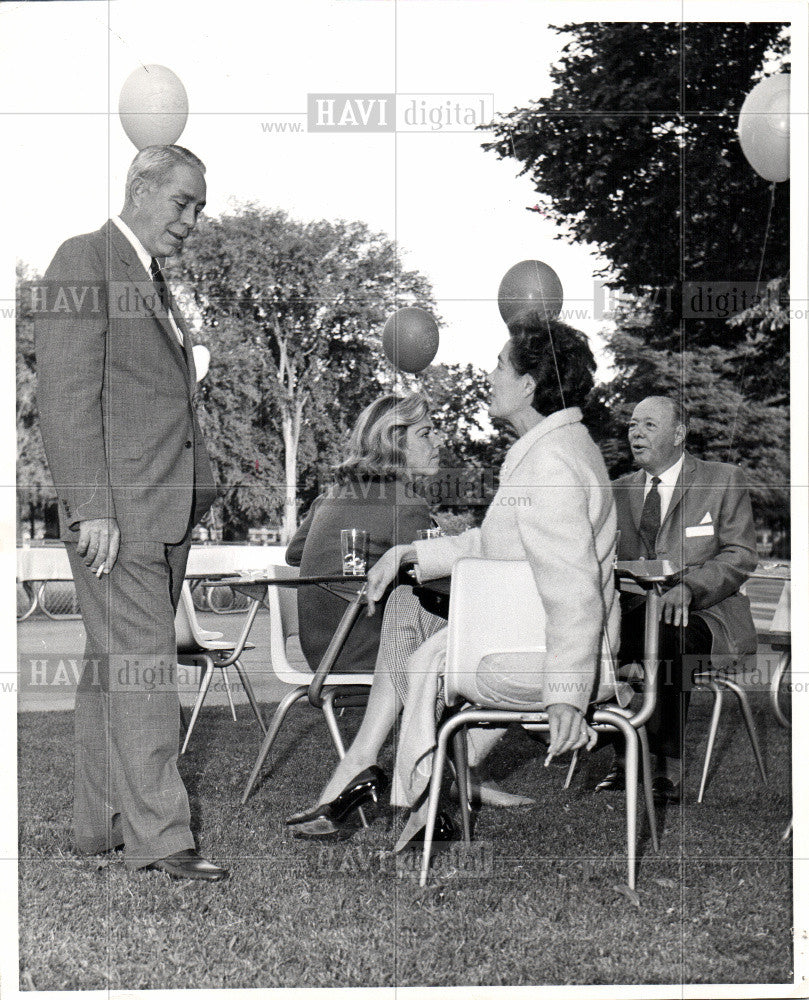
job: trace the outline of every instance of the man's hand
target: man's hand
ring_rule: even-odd
[[[367,594],[368,616],[372,616],[375,612],[375,602],[381,599],[385,591],[397,576],[401,563],[408,555],[412,558],[416,555],[412,546],[404,545],[390,547],[369,570],[367,574]]]
[[[689,618],[688,611],[693,595],[689,587],[683,583],[679,583],[662,595],[660,602],[660,615],[663,622],[677,626],[681,624],[683,628],[687,627]]]
[[[79,537],[77,545],[77,553],[83,558],[86,565],[99,577],[102,573],[108,575],[113,567],[117,558],[120,542],[120,533],[116,518],[95,518],[81,521],[79,525]]]
[[[557,703],[547,706],[550,729],[550,739],[546,759],[546,766],[554,756],[558,756],[568,751],[584,747],[588,750],[595,746],[597,739],[597,733],[586,722],[581,712],[571,705],[564,703]]]

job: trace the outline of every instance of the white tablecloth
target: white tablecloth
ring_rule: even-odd
[[[285,546],[216,545],[193,545],[190,551],[186,576],[197,577],[220,573],[233,574],[243,570],[255,570],[268,569],[276,565],[284,565]],[[17,581],[64,580],[73,580],[66,552],[62,545],[48,546],[35,546],[17,549]]]

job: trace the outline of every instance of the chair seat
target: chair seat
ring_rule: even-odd
[[[266,729],[249,677],[239,658],[244,649],[255,649],[255,644],[242,642],[246,632],[237,640],[226,640],[220,631],[202,629],[198,621],[189,583],[184,581],[182,588],[175,618],[175,634],[178,662],[184,666],[196,666],[201,669],[200,686],[180,752],[185,753],[197,719],[214,675],[213,667],[218,668],[226,689],[234,723],[237,718],[231,691],[227,668],[232,665],[241,682],[255,717],[263,733]],[[247,629],[252,622],[251,616],[246,624]],[[255,609],[250,614],[255,615]]]
[[[178,656],[192,656],[206,653],[225,652],[232,652],[235,647],[233,641],[223,640],[213,640],[211,641],[206,641],[204,645],[195,645],[194,647],[178,648]],[[244,645],[244,650],[255,649],[255,644],[248,642]]]

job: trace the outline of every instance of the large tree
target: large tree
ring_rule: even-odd
[[[568,240],[594,244],[609,261],[607,279],[613,285],[631,289],[670,288],[685,280],[756,280],[769,205],[768,185],[747,164],[736,136],[737,115],[767,56],[787,68],[782,24],[705,23],[612,23],[568,25],[555,29],[571,36],[551,74],[555,87],[551,95],[500,117],[492,126],[498,138],[486,147],[521,163],[521,172],[530,176],[549,215],[563,223]],[[766,264],[769,278],[784,274],[788,266],[788,183],[776,186]],[[718,328],[698,332],[715,341]]]
[[[767,322],[759,322],[742,297],[712,317],[690,315],[682,300],[688,282],[701,282],[704,291],[718,282],[759,284],[761,293],[771,279],[774,298],[785,297],[789,260],[789,183],[768,186],[745,161],[736,134],[738,114],[745,97],[762,73],[788,70],[785,26],[771,23],[591,23],[560,26],[568,40],[552,72],[553,94],[501,116],[492,125],[496,138],[484,148],[517,160],[533,182],[546,214],[560,223],[560,237],[595,245],[608,263],[601,277],[623,295],[614,316],[615,332],[608,333],[618,373],[613,383],[602,390],[592,409],[602,422],[602,444],[613,472],[625,469],[624,422],[632,403],[650,391],[678,391],[697,411],[693,444],[698,451],[743,463],[754,478],[774,485],[758,510],[763,519],[776,520],[775,497],[788,476],[787,415],[789,328],[783,308],[775,302]]]
[[[271,503],[282,507],[284,536],[288,538],[296,526],[299,463],[327,459],[361,408],[391,380],[382,356],[379,335],[384,319],[396,308],[409,304],[435,309],[429,282],[421,274],[403,267],[394,241],[359,222],[297,222],[283,213],[248,204],[220,218],[201,220],[176,267],[176,274],[195,303],[202,321],[197,339],[209,346],[216,361],[202,391],[219,467],[231,495],[231,505],[253,515],[271,492]],[[236,398],[243,411],[241,417],[229,411]],[[230,387],[222,389],[220,378],[226,377]]]

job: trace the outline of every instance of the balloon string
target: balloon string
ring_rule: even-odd
[[[765,232],[756,281],[756,297],[758,297],[760,281],[763,269],[773,208],[776,188],[776,182],[773,181],[771,185],[771,194],[765,228]]]
[[[557,380],[560,391],[562,409],[566,408],[565,398],[554,344],[550,324],[546,314],[547,329]]]
[[[755,297],[758,301],[760,283],[765,257],[774,202],[776,187],[776,182],[772,181],[770,189],[771,194],[769,204],[762,248],[756,280]],[[739,411],[741,404],[736,407],[727,450],[726,459],[730,460],[738,419]],[[740,367],[738,391],[741,394],[746,376],[747,359],[745,359]]]

